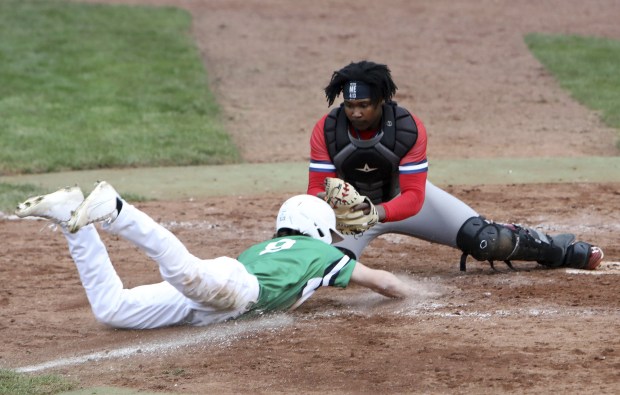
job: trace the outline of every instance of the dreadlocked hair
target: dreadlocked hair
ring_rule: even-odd
[[[395,93],[397,88],[391,77],[391,72],[387,65],[379,64],[369,61],[361,61],[356,63],[351,63],[343,68],[333,73],[330,82],[324,90],[327,100],[329,106],[331,106],[342,91],[346,83],[350,81],[362,81],[370,86],[372,103],[379,103],[381,100],[390,101]]]

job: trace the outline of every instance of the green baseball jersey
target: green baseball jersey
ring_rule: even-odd
[[[273,239],[253,246],[242,253],[237,259],[247,268],[248,272],[257,277],[260,287],[260,295],[258,301],[250,310],[257,311],[267,311],[295,309],[313,294],[315,290],[322,286],[334,286],[343,288],[348,285],[356,262],[336,248],[321,241],[307,236],[287,236]]]

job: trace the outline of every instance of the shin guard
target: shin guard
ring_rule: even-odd
[[[585,267],[589,255],[590,245],[582,242],[574,243],[575,236],[571,234],[561,234],[553,237],[533,229],[513,224],[500,224],[489,221],[482,217],[472,217],[463,224],[457,235],[457,246],[463,252],[460,270],[466,271],[466,257],[470,255],[480,261],[489,261],[493,268],[493,262],[499,260],[507,263],[512,268],[511,260],[535,261],[543,265],[553,268],[563,266],[578,268]]]

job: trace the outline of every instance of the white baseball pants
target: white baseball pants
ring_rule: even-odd
[[[164,282],[125,289],[116,272],[94,225],[84,227],[74,234],[63,231],[68,242],[70,252],[78,270],[80,278],[94,314],[98,321],[117,328],[147,329],[180,324],[205,325],[237,317],[247,311],[250,306],[258,300],[259,286],[256,277],[248,273],[244,266],[235,259],[224,257],[203,260],[193,256],[176,236],[132,205],[124,202],[123,208],[114,223],[101,225],[107,232],[121,236],[141,249],[158,264]]]

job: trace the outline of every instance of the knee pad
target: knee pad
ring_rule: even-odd
[[[480,261],[491,261],[500,260],[505,261],[511,258],[517,246],[517,235],[514,230],[508,226],[487,221],[483,216],[469,218],[461,227],[457,235],[457,245],[464,255],[470,255]],[[461,270],[465,270],[462,264]]]

